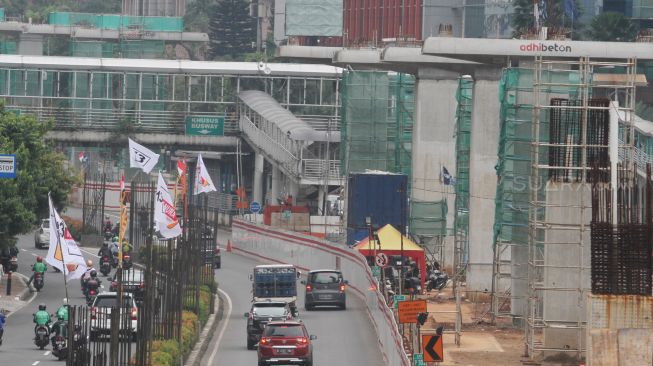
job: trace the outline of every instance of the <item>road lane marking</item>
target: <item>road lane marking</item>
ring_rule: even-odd
[[[87,250],[80,248],[80,250],[94,257],[99,258],[99,256],[95,254],[90,252]]]
[[[29,253],[33,256],[37,256],[37,254],[33,253]]]
[[[208,360],[207,365],[213,365],[213,361],[216,355],[222,338],[227,328],[231,314],[232,310],[232,301],[228,294],[220,288],[217,289],[227,300],[228,308],[226,316],[223,316],[224,324],[223,324],[211,354]]]
[[[44,356],[46,356],[50,355],[51,351],[46,351],[44,354]]]
[[[27,249],[21,248],[22,251],[27,251]]]
[[[32,363],[32,366],[35,366],[39,364],[41,362],[39,361],[34,361],[36,362]]]

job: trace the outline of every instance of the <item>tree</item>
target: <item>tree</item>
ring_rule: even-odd
[[[0,248],[15,243],[17,235],[29,232],[35,223],[40,219],[48,217],[48,192],[51,192],[51,196],[55,205],[60,211],[65,203],[73,181],[72,175],[63,167],[64,156],[54,151],[53,146],[45,140],[46,133],[53,127],[52,122],[38,122],[34,116],[18,116],[14,113],[5,111],[4,105],[0,102],[0,154],[16,154],[17,178],[13,179],[0,179]]]
[[[188,3],[186,13],[184,17],[184,23],[187,31],[200,32],[209,32],[209,27],[210,15],[214,9],[214,0],[194,0]]]
[[[618,42],[630,42],[636,39],[638,32],[638,27],[631,19],[620,13],[612,12],[605,12],[592,19],[587,34],[588,38],[593,41],[600,41],[607,42],[611,41]]]
[[[540,26],[549,28],[549,34],[558,33],[563,31],[574,30],[571,38],[577,38],[579,32],[575,32],[583,26],[578,20],[582,13],[578,0],[539,0],[538,3],[541,16],[540,21]],[[534,4],[532,0],[513,0],[514,14],[512,20],[512,24],[514,31],[512,36],[519,37],[524,34],[535,32]]]
[[[237,59],[242,55],[252,51],[252,44],[256,39],[256,19],[249,16],[249,3],[243,0],[222,0],[213,6],[210,14],[209,33],[210,42],[209,59],[222,58],[227,55],[232,59]]]

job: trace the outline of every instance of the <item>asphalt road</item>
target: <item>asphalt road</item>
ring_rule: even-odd
[[[359,298],[351,294],[347,298],[347,311],[324,308],[308,312],[303,307],[304,300],[303,287],[298,283],[299,296],[298,300],[299,316],[305,323],[310,334],[316,335],[318,339],[313,341],[314,365],[319,366],[337,365],[342,366],[369,366],[384,365],[375,334],[362,302]],[[223,247],[222,254],[222,268],[216,271],[216,278],[220,287],[228,296],[227,304],[231,301],[232,309],[225,308],[225,318],[221,322],[210,344],[201,364],[214,366],[257,365],[257,352],[246,350],[246,320],[242,315],[249,311],[251,302],[251,283],[248,277],[253,267],[262,263],[231,253],[226,253]],[[219,345],[215,342],[221,337]],[[227,328],[222,333],[224,324]]]
[[[63,365],[51,353],[51,345],[40,351],[33,341],[34,333],[33,313],[37,311],[40,303],[46,304],[48,312],[52,314],[62,305],[62,301],[65,296],[65,289],[63,275],[53,271],[52,267],[48,265],[48,271],[45,277],[45,286],[27,306],[10,315],[7,320],[3,339],[3,343],[0,347],[0,364],[7,365],[30,365],[34,366],[49,365]],[[31,275],[30,270],[39,254],[45,258],[48,249],[34,249],[34,234],[19,236],[17,247],[21,250],[18,256],[19,266],[18,271],[27,276]],[[79,280],[71,280],[68,284],[68,291],[70,305],[84,305],[85,301],[80,289]],[[85,257],[97,263],[96,252],[84,252]],[[108,290],[109,281],[101,275],[104,291]]]

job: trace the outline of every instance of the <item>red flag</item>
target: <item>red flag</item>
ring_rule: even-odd
[[[177,163],[177,168],[179,177],[186,175],[186,171],[187,167],[185,160],[178,160]]]

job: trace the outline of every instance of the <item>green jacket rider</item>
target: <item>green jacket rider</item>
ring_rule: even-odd
[[[37,311],[34,315],[34,323],[36,323],[38,327],[39,326],[43,325],[48,326],[51,321],[50,315],[46,310],[46,305],[44,304],[40,304],[39,307],[39,311]]]
[[[63,306],[59,307],[56,313],[57,318],[62,319],[67,322],[69,317],[68,312],[68,303],[67,298],[63,298]]]
[[[41,261],[37,261],[33,266],[33,271],[36,272],[43,274],[44,273],[47,271],[47,265]]]

